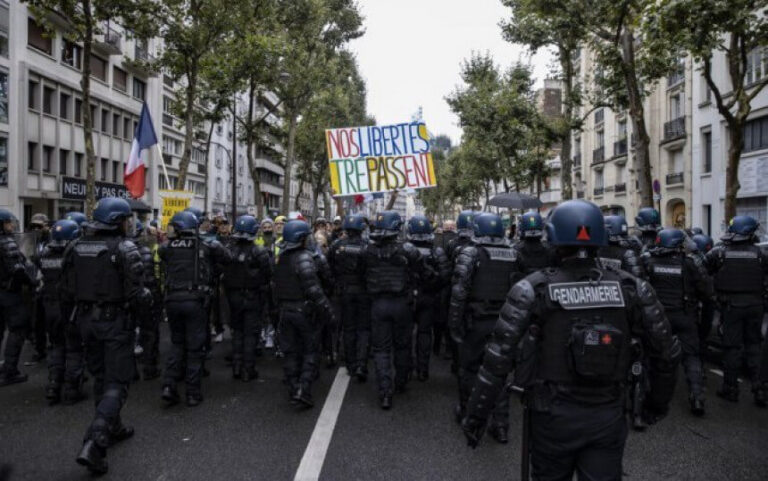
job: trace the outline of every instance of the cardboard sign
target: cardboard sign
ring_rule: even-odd
[[[181,212],[190,207],[194,193],[187,191],[162,190],[159,192],[163,202],[161,223],[165,226],[176,213]]]
[[[395,190],[427,188],[436,186],[436,179],[429,138],[425,124],[418,122],[413,122],[384,126],[370,126],[332,129],[326,130],[326,141],[328,153],[331,185],[336,197],[361,194],[386,192]]]

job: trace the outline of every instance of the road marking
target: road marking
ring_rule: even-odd
[[[336,375],[304,454],[293,481],[318,481],[333,433],[350,380],[350,376],[346,373],[346,369],[340,368]]]
[[[724,375],[723,371],[718,369],[709,369],[709,371],[721,377],[725,376]],[[743,381],[741,378],[737,378],[737,382],[740,383],[744,382]]]

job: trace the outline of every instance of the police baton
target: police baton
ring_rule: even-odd
[[[519,394],[522,402],[523,428],[521,448],[521,481],[527,481],[530,479],[530,452],[529,448],[530,440],[530,411],[525,394],[525,389],[519,386],[514,385],[512,381],[508,381],[505,387],[506,390],[511,393],[513,392]]]

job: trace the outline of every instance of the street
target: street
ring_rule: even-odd
[[[134,437],[108,451],[109,473],[102,480],[274,480],[313,479],[329,480],[502,480],[519,478],[520,405],[513,401],[509,445],[502,446],[486,436],[478,449],[470,450],[451,416],[457,390],[446,360],[434,362],[431,377],[427,383],[411,382],[409,392],[395,397],[394,407],[389,413],[379,409],[372,379],[363,385],[347,381],[345,369],[323,369],[315,390],[316,408],[298,413],[288,404],[279,361],[268,354],[259,361],[260,380],[248,384],[232,380],[223,359],[230,346],[226,343],[215,345],[210,377],[203,381],[205,401],[199,408],[163,407],[159,396],[161,380],[140,381],[132,385],[122,419],[137,430]],[[768,478],[768,410],[753,407],[747,386],[742,384],[741,404],[731,405],[713,395],[721,378],[708,369],[708,410],[705,419],[696,419],[688,413],[686,385],[681,380],[668,418],[645,433],[630,433],[624,467],[627,478],[641,480],[685,480],[704,479],[763,480]],[[86,480],[92,477],[74,461],[85,429],[93,413],[90,399],[73,406],[48,406],[43,394],[47,376],[44,364],[24,368],[30,375],[29,382],[3,388],[0,392],[0,465],[11,465],[10,480]],[[324,405],[334,379],[341,404],[333,430],[334,409]],[[307,477],[296,476],[301,464]]]

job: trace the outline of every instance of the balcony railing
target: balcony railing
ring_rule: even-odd
[[[135,53],[134,57],[137,61],[148,62],[150,59],[150,57],[147,46],[137,43],[135,47]]]
[[[173,116],[169,114],[163,112],[162,117],[162,123],[165,125],[169,126],[173,126]]]
[[[676,173],[666,174],[666,184],[668,185],[681,184],[684,182],[684,174],[683,172],[680,172]]]
[[[624,138],[616,142],[614,142],[614,156],[619,156],[628,154],[627,153],[627,140],[628,139]]]
[[[600,147],[598,148],[593,150],[593,163],[597,163],[602,162],[605,160],[604,150],[605,151],[604,147]]]
[[[105,25],[103,35],[101,39],[95,39],[93,45],[96,50],[107,55],[119,55],[122,53],[121,46],[122,35],[115,30]]]
[[[619,193],[626,193],[626,183],[619,183],[621,184],[616,184],[614,187],[614,192],[618,194]]]
[[[684,137],[686,133],[685,128],[685,117],[679,117],[675,119],[665,123],[664,126],[664,141],[673,140],[679,138]]]
[[[604,187],[595,187],[593,190],[593,194],[596,196],[602,196],[604,193]]]

